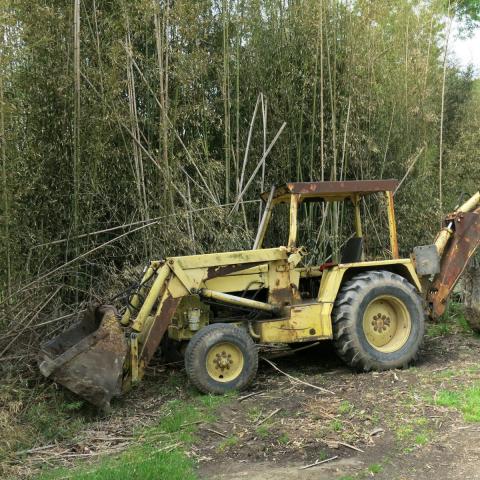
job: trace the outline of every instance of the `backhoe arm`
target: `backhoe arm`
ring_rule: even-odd
[[[437,318],[443,314],[446,308],[448,298],[455,286],[460,276],[463,272],[480,244],[480,192],[479,191],[457,210],[446,217],[444,223],[444,227],[437,236],[435,243],[440,259],[440,268],[433,280],[427,294],[427,301],[430,307],[430,314],[432,318]]]

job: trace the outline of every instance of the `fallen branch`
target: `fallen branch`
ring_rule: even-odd
[[[187,426],[200,424],[205,422],[202,420],[198,420],[200,421],[196,421],[185,423],[180,425],[180,428],[183,428]]]
[[[205,430],[216,434],[225,438],[227,438],[227,435],[223,433],[213,429],[203,427],[202,430]]]
[[[241,402],[249,398],[263,393],[264,392],[254,392],[243,396],[239,398],[238,397],[238,402]]]
[[[349,444],[345,442],[337,441],[338,444],[346,447],[357,451],[361,453],[365,453],[364,452],[363,450],[359,448]]]
[[[16,454],[16,455],[20,455],[34,453],[56,447],[58,445],[54,444],[51,444],[47,445],[30,449],[26,450],[17,451]]]
[[[307,469],[332,461],[338,458],[338,456],[336,456],[320,461],[318,461],[318,460],[313,463],[299,468],[299,470]]]
[[[329,394],[335,395],[335,393],[329,390],[309,383],[299,379],[285,372],[280,369],[272,362],[264,357],[260,358],[270,364],[273,368],[293,381],[310,387]]]
[[[259,426],[265,422],[276,414],[283,409],[281,408],[277,408],[277,409],[273,411],[267,416],[263,419],[257,423],[257,426]]]

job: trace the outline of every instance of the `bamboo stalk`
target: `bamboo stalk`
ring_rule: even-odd
[[[230,133],[230,94],[229,51],[229,0],[222,0],[223,39],[223,75],[222,84],[224,104],[224,144],[225,166],[225,202],[229,202],[230,194],[231,170],[230,142],[231,144]]]
[[[262,130],[263,136],[262,151],[262,155],[266,155],[265,154],[267,147],[267,117],[268,113],[267,106],[267,100],[261,92],[260,96],[261,100],[262,114]],[[266,165],[265,162],[262,166],[261,181],[261,192],[265,191],[265,173]],[[261,221],[262,215],[262,208],[264,204],[260,203],[259,210],[258,224],[259,226]]]
[[[447,67],[447,57],[451,28],[454,16],[451,12],[451,5],[449,0],[448,9],[448,15],[449,19],[444,50],[442,83],[441,106],[440,130],[439,149],[439,205],[440,215],[442,218],[443,206],[443,128],[444,124],[445,102],[446,73]]]
[[[320,0],[320,67],[320,151],[321,173],[321,181],[324,181],[325,170],[324,157],[324,96],[323,92],[324,88],[324,83],[323,44],[323,0]],[[322,205],[322,209],[324,208]]]
[[[237,197],[242,190],[244,179],[246,166],[248,158],[251,142],[254,124],[257,113],[258,107],[260,102],[261,94],[257,98],[257,99],[252,116],[249,128],[246,147],[243,161],[241,173],[240,180],[238,184]]]
[[[74,0],[74,134],[73,157],[73,231],[75,235],[79,232],[80,179],[80,158],[81,104],[81,88],[80,65],[80,7],[81,9],[80,0]],[[78,256],[78,244],[74,243],[74,255]],[[78,286],[78,278],[76,275],[75,280],[75,285]],[[76,293],[76,299],[78,303],[78,293]]]
[[[0,136],[1,147],[2,169],[3,196],[4,238],[6,277],[6,288],[7,296],[11,296],[11,256],[10,223],[9,186],[7,171],[7,158],[5,128],[5,110],[4,87],[4,80],[3,59],[3,55],[0,59]],[[4,34],[2,29],[0,32],[3,41]]]
[[[235,210],[237,206],[240,202],[242,200],[243,196],[253,180],[261,167],[264,163],[269,153],[283,131],[287,123],[283,123],[279,130],[272,141],[264,154],[258,163],[251,176],[247,182],[244,188],[241,192],[237,198],[231,211],[229,215]]]
[[[165,170],[165,179],[161,189],[164,193],[164,198],[172,211],[174,210],[173,197],[171,190],[171,177],[169,161],[169,126],[167,118],[168,112],[168,72],[167,68],[168,64],[168,27],[169,3],[167,0],[166,5],[164,18],[161,22],[157,11],[154,15],[155,35],[156,43],[158,70],[159,68],[159,101],[161,105],[160,110],[159,135],[159,142],[160,140],[159,151],[161,152],[162,160]]]

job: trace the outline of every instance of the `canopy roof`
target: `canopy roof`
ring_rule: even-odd
[[[289,200],[291,195],[300,195],[301,200],[319,201],[323,200],[328,201],[334,201],[343,200],[357,196],[363,196],[379,192],[395,191],[398,185],[398,181],[394,179],[386,180],[363,180],[341,181],[307,182],[291,182],[274,188],[273,199],[276,203]],[[270,192],[264,192],[261,196],[266,201],[270,195]]]

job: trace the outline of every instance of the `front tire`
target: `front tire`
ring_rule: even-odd
[[[344,362],[357,370],[383,370],[407,367],[416,357],[423,339],[425,326],[424,313],[421,300],[415,288],[401,276],[387,271],[371,271],[358,274],[344,284],[339,292],[332,315],[333,321],[334,344],[337,352]]]
[[[207,325],[196,333],[188,344],[185,354],[185,365],[187,374],[191,382],[201,391],[205,393],[223,394],[228,391],[244,389],[252,382],[256,374],[258,366],[258,351],[256,345],[246,331],[236,326],[222,323]]]

